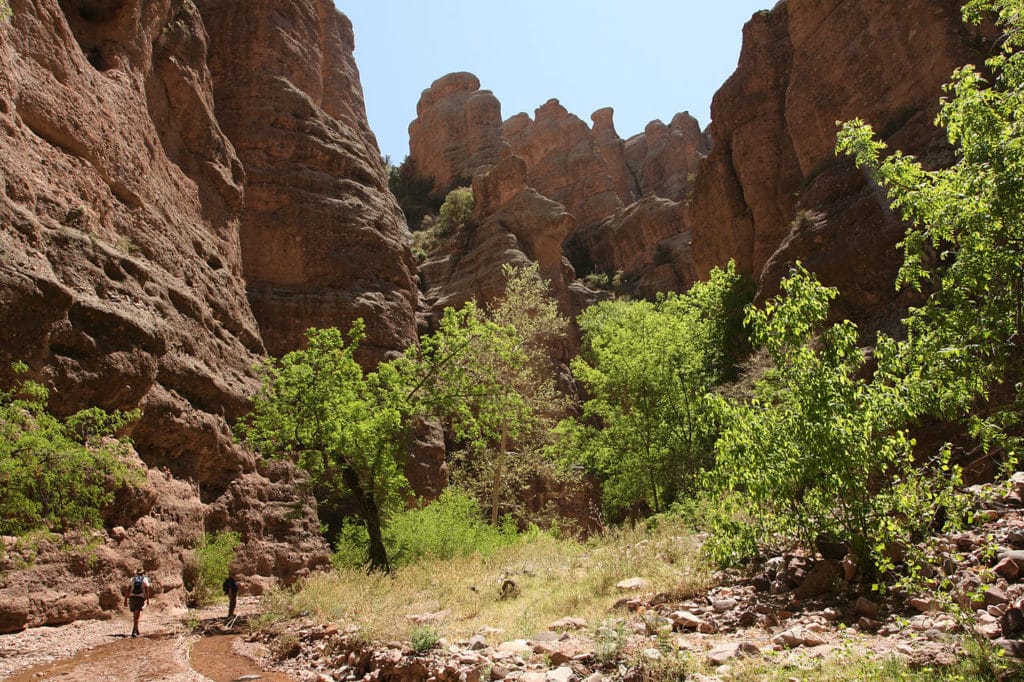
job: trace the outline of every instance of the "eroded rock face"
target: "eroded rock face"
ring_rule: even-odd
[[[887,202],[847,160],[835,158],[836,121],[860,117],[873,124],[890,146],[918,156],[928,165],[937,166],[953,160],[940,132],[932,126],[942,87],[957,66],[982,61],[984,50],[981,40],[962,24],[957,0],[907,2],[790,0],[753,16],[746,27],[738,69],[716,94],[712,106],[712,150],[698,175],[689,221],[692,228],[695,275],[703,279],[711,268],[735,258],[741,270],[759,280],[759,299],[772,295],[794,261],[800,259],[827,284],[840,287],[842,298],[833,313],[877,324],[902,305],[892,285],[900,257],[893,247],[905,230],[887,208]]]
[[[708,139],[700,129],[698,121],[687,112],[681,112],[674,117],[668,126],[656,119],[647,125],[643,134],[636,135],[624,143],[624,160],[631,176],[636,179],[635,197],[659,197],[680,201],[688,198],[701,160],[708,154],[710,146]],[[595,121],[595,134],[598,129]]]
[[[505,121],[504,133],[514,154],[522,158],[526,163],[529,185],[545,196],[564,205],[580,226],[596,224],[622,207],[623,201],[616,192],[616,183],[591,130],[582,120],[571,114],[553,98],[535,111],[535,119],[531,120],[526,114],[519,114]]]
[[[298,158],[279,193],[268,187],[269,166],[254,162],[249,176],[215,114],[213,77],[207,66],[208,27],[191,1],[14,0],[12,23],[0,25],[0,381],[11,383],[10,362],[22,359],[52,391],[51,408],[62,415],[93,403],[107,409],[140,407],[143,415],[131,434],[148,479],[111,508],[93,560],[80,569],[66,550],[41,551],[29,584],[69,570],[75,577],[38,599],[15,597],[32,591],[10,576],[0,589],[0,602],[8,604],[3,629],[91,617],[117,605],[109,587],[139,561],[160,573],[161,593],[179,591],[192,542],[201,531],[234,528],[247,539],[236,566],[241,573],[292,579],[328,561],[312,507],[294,470],[267,468],[234,442],[228,425],[244,411],[257,384],[250,368],[266,351],[244,278],[245,253],[271,260],[252,235],[240,239],[238,219],[251,228],[274,200],[286,203],[274,220],[307,227],[337,226],[329,244],[313,232],[291,232],[278,248],[283,260],[291,239],[305,242],[280,283],[272,266],[254,300],[276,349],[284,349],[291,330],[270,313],[304,326],[329,318],[334,325],[364,314],[371,325],[371,354],[395,351],[412,339],[415,290],[399,212],[386,191],[383,170],[366,123],[351,55],[351,29],[328,2],[276,9],[275,17],[294,20],[292,38],[315,37],[312,57],[273,73],[284,95],[272,120],[266,106],[252,112],[266,147],[242,147],[249,157],[282,155]],[[283,32],[264,30],[265,48],[237,52],[270,61]],[[212,25],[226,32],[249,17],[244,11]],[[252,212],[241,213],[248,179],[252,181]],[[361,272],[338,275],[338,264],[358,261]],[[314,309],[304,320],[293,311]]]
[[[501,295],[505,289],[500,270],[504,264],[525,265],[537,262],[541,276],[550,281],[554,296],[559,300],[563,313],[568,314],[571,309],[568,285],[575,277],[561,253],[561,243],[574,226],[573,218],[561,205],[543,196],[526,184],[526,165],[519,157],[509,156],[498,165],[482,167],[473,180],[475,209],[465,228],[447,240],[420,267],[430,319],[436,322],[445,307],[458,307],[473,298],[482,303]]]
[[[358,72],[353,58],[354,40],[351,24],[329,0],[237,3],[199,0],[198,6],[211,37],[209,64],[213,75],[217,117],[246,168],[246,203],[240,219],[242,258],[249,299],[268,351],[278,356],[302,344],[307,327],[348,327],[355,318],[363,317],[368,331],[360,359],[369,365],[415,342],[416,284],[404,218],[387,188],[387,176],[375,139],[367,124]]]
[[[409,125],[410,147],[409,159],[419,177],[432,180],[432,193],[441,198],[454,186],[467,185],[479,167],[498,163],[509,154],[509,148],[502,134],[501,104],[492,92],[480,89],[480,82],[474,74],[458,71],[438,79],[423,92],[417,106],[417,118]]]
[[[500,104],[490,91],[481,90],[477,77],[467,73],[454,73],[437,80],[420,98],[417,118],[410,126],[410,165],[414,176],[433,179],[433,191],[437,198],[484,167],[500,165],[511,153],[524,161],[527,187],[563,206],[574,219],[574,232],[566,252],[575,263],[589,270],[611,260],[629,260],[631,256],[623,253],[609,260],[608,254],[616,248],[614,238],[603,239],[597,227],[642,197],[662,197],[677,201],[688,197],[700,159],[707,153],[708,140],[690,114],[678,114],[669,125],[654,120],[643,133],[623,141],[615,131],[612,108],[600,109],[592,114],[593,129],[553,99],[536,109],[534,118],[523,112],[500,123]],[[686,231],[681,223],[674,228],[677,235]],[[654,242],[643,246],[653,252]]]

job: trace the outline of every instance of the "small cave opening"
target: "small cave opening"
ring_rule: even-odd
[[[123,5],[125,0],[63,0],[60,4],[69,18],[74,12],[79,17],[89,23],[105,23],[115,18]]]
[[[126,0],[60,0],[60,6],[67,20],[73,34],[88,62],[98,71],[105,71],[112,67],[111,61],[108,57],[108,48],[117,41],[113,32],[117,29],[112,22],[116,19]]]

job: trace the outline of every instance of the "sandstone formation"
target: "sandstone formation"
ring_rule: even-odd
[[[276,356],[301,345],[308,327],[347,326],[359,316],[367,323],[367,336],[361,357],[368,365],[415,342],[416,285],[404,218],[387,188],[387,175],[365,113],[359,76],[353,57],[354,41],[351,23],[328,0],[244,3],[196,0],[211,39],[209,63],[213,76],[216,116],[243,163],[246,174],[245,207],[240,218],[242,258],[249,299],[268,351]]]
[[[592,114],[593,129],[553,99],[536,109],[534,118],[522,112],[499,124],[500,106],[490,91],[479,91],[479,82],[472,74],[456,73],[437,80],[421,97],[417,118],[410,126],[410,154],[404,171],[434,180],[432,191],[439,196],[484,166],[495,165],[511,153],[524,161],[527,187],[563,206],[575,221],[563,249],[576,268],[614,273],[620,261],[638,262],[636,254],[642,252],[653,258],[654,253],[673,246],[659,243],[664,239],[688,242],[682,222],[667,231],[662,213],[656,226],[644,224],[628,247],[631,253],[614,253],[628,239],[627,232],[608,226],[623,209],[636,218],[650,214],[650,210],[630,210],[631,204],[644,197],[659,197],[678,202],[688,197],[700,159],[707,153],[708,141],[694,118],[685,113],[676,115],[668,126],[656,120],[643,132],[624,142],[615,131],[612,108],[600,109]],[[680,280],[663,270],[657,274],[643,277],[649,286],[677,285]],[[681,221],[682,212],[672,212]],[[656,233],[655,241],[645,241]]]
[[[677,114],[668,125],[654,120],[643,133],[623,141],[615,131],[610,108],[594,112],[592,130],[553,99],[536,110],[534,118],[521,113],[505,121],[503,135],[513,153],[525,160],[529,187],[565,206],[576,222],[563,248],[578,271],[621,272],[641,296],[665,289],[683,290],[732,258],[757,283],[759,300],[771,295],[797,259],[843,293],[833,312],[876,327],[891,326],[910,299],[894,291],[894,276],[902,256],[893,248],[905,232],[881,193],[848,160],[835,157],[836,121],[860,117],[873,124],[886,141],[936,167],[953,159],[942,133],[932,125],[943,86],[958,65],[980,62],[989,51],[984,36],[961,22],[959,0],[888,2],[881,0],[787,0],[754,15],[746,26],[738,69],[716,94],[706,135],[688,113]],[[412,128],[411,148],[418,149],[417,131],[424,128],[421,118]],[[680,202],[675,209],[657,200]]]
[[[576,231],[564,246],[570,258],[590,262],[595,272],[620,273],[626,285],[639,296],[652,297],[658,292],[677,289],[681,281],[691,281],[692,268],[690,258],[690,233],[686,227],[685,203],[664,198],[647,197],[626,206],[598,225]]]
[[[687,112],[681,112],[674,117],[668,126],[656,119],[647,125],[643,134],[632,137],[624,143],[624,159],[630,174],[636,181],[635,195],[641,197],[653,196],[666,198],[676,201],[687,199],[697,172],[699,162],[709,153],[709,140],[700,129],[698,121]]]
[[[9,386],[12,360],[28,362],[32,376],[52,388],[51,408],[62,415],[89,405],[143,411],[131,434],[147,482],[125,490],[105,518],[104,530],[80,551],[40,545],[27,572],[10,570],[27,548],[9,543],[0,588],[0,631],[109,614],[123,575],[140,563],[155,574],[159,594],[179,594],[186,585],[191,544],[203,531],[233,528],[245,539],[235,565],[257,589],[276,577],[289,582],[328,561],[302,476],[288,464],[262,462],[234,443],[229,424],[244,412],[257,383],[250,367],[268,351],[280,353],[295,347],[305,326],[346,325],[358,315],[367,319],[369,335],[365,358],[369,363],[414,341],[417,292],[407,236],[363,109],[350,23],[327,1],[266,4],[181,0],[12,0],[12,22],[0,25],[0,381]]]
[[[503,137],[500,102],[490,91],[480,89],[480,82],[472,73],[458,72],[439,78],[422,94],[417,106],[417,118],[409,125],[410,147],[409,161],[413,164],[416,175],[432,182],[431,193],[440,199],[453,187],[468,184],[478,167],[496,163],[509,154],[508,145]]]
[[[514,154],[525,160],[529,185],[542,194],[564,205],[581,226],[599,222],[622,206],[623,201],[616,192],[616,183],[590,129],[582,120],[571,114],[556,100],[552,99],[536,110],[534,121],[522,113],[505,121],[504,133]]]
[[[525,163],[519,157],[509,156],[496,166],[483,166],[473,179],[474,213],[462,230],[448,239],[420,265],[420,272],[430,319],[436,322],[445,307],[457,307],[474,298],[483,303],[501,295],[505,289],[500,273],[504,264],[525,265],[537,261],[541,277],[548,280],[564,314],[571,314],[572,308],[569,286],[575,276],[562,255],[561,243],[574,226],[573,218],[562,206],[527,186]]]
[[[932,125],[944,84],[955,68],[966,63],[980,63],[986,52],[982,39],[961,23],[958,0],[891,2],[869,0],[857,2],[790,0],[753,16],[746,28],[738,69],[716,94],[712,106],[712,149],[697,178],[690,214],[695,277],[705,277],[710,268],[735,258],[741,270],[759,280],[759,299],[773,294],[794,261],[800,259],[826,283],[840,288],[842,298],[833,313],[877,326],[889,324],[903,301],[894,290],[894,276],[901,258],[894,248],[904,229],[889,210],[884,196],[846,160],[834,157],[836,122],[859,116],[871,123],[890,146],[916,155],[933,167],[953,160],[942,133]]]

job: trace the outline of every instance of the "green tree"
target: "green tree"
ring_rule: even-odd
[[[566,396],[556,386],[553,357],[565,345],[566,323],[534,264],[523,269],[507,265],[502,269],[506,282],[505,294],[482,310],[471,302],[458,310],[446,309],[437,331],[426,337],[406,358],[410,398],[418,401],[423,411],[443,419],[471,454],[476,480],[488,489],[491,523],[497,525],[503,500],[509,501],[510,453],[517,450],[517,471],[524,475],[535,471],[540,463],[537,456],[555,418],[566,406]]]
[[[241,535],[235,531],[224,530],[213,533],[204,533],[198,540],[194,553],[195,584],[192,589],[192,595],[197,605],[201,606],[212,603],[222,594],[221,588],[222,582],[229,574],[231,564],[236,556],[236,549],[241,543]]]
[[[879,527],[888,512],[871,479],[882,474],[898,476],[912,468],[912,442],[902,427],[905,416],[900,395],[884,386],[875,387],[860,377],[866,358],[857,345],[858,335],[855,325],[848,321],[826,326],[829,304],[838,291],[823,286],[798,263],[793,273],[781,283],[782,293],[759,308],[749,308],[747,318],[755,345],[767,349],[774,366],[757,381],[752,399],[733,403],[718,399],[724,427],[716,444],[716,478],[724,491],[740,491],[748,502],[754,542],[770,545],[796,538],[811,548],[819,536],[849,542],[854,553],[867,560],[878,545],[894,538],[886,538]],[[727,545],[732,539],[726,530],[720,541]]]
[[[113,501],[117,489],[138,482],[143,473],[125,461],[131,441],[115,436],[121,429],[139,417],[138,411],[109,413],[97,408],[89,408],[62,420],[49,413],[45,407],[50,393],[42,384],[26,379],[0,395],[0,534],[20,535],[42,529],[60,532],[100,526],[102,509]],[[29,368],[17,362],[14,370],[22,374]]]
[[[899,151],[884,158],[885,144],[874,139],[871,127],[858,119],[842,125],[837,150],[854,156],[858,164],[869,169],[888,193],[895,210],[911,225],[902,244],[906,258],[897,283],[929,291],[930,297],[907,318],[907,339],[900,343],[886,342],[880,354],[880,372],[905,393],[910,415],[931,413],[947,419],[969,416],[972,433],[988,447],[999,447],[1011,463],[1020,449],[1021,414],[1024,409],[1021,360],[1024,341],[1024,135],[1024,55],[1018,51],[1024,42],[1024,3],[1019,0],[973,0],[965,5],[964,18],[975,23],[994,13],[1005,30],[1001,52],[987,61],[989,79],[969,65],[955,71],[936,122],[944,127],[958,157],[952,167],[930,171]]]
[[[309,329],[306,348],[288,353],[279,360],[269,358],[261,364],[262,386],[250,413],[238,422],[237,431],[247,444],[265,455],[291,459],[311,474],[321,513],[337,515],[351,505],[368,530],[368,562],[371,570],[390,570],[382,529],[387,515],[400,508],[408,484],[400,466],[406,449],[404,417],[410,411],[400,379],[392,363],[382,363],[375,372],[365,374],[353,356],[364,336],[364,324],[358,319],[351,328],[347,345],[338,329]]]
[[[645,506],[656,513],[664,510],[684,490],[688,490],[711,462],[715,420],[707,395],[710,388],[732,374],[735,358],[726,336],[741,320],[743,284],[732,262],[725,270],[716,269],[707,282],[697,284],[685,295],[666,294],[656,302],[607,301],[590,307],[578,319],[584,337],[581,355],[572,362],[573,371],[589,397],[584,404],[581,418],[564,421],[559,428],[564,440],[558,447],[575,461],[583,461],[603,482],[602,496],[606,512],[614,516]]]

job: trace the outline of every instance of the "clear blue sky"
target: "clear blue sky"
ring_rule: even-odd
[[[353,21],[356,45],[355,56],[363,85],[369,121],[383,153],[398,164],[408,154],[408,124],[415,118],[419,95],[436,79],[451,72],[470,71],[480,79],[482,88],[493,91],[501,103],[503,120],[523,110],[529,114],[552,97],[591,126],[590,113],[605,106],[614,107],[616,129],[622,139],[643,131],[647,123],[657,118],[667,123],[676,112],[688,111],[706,127],[712,95],[737,66],[743,24],[758,10],[771,8],[776,0],[350,0],[335,0],[335,5]]]

